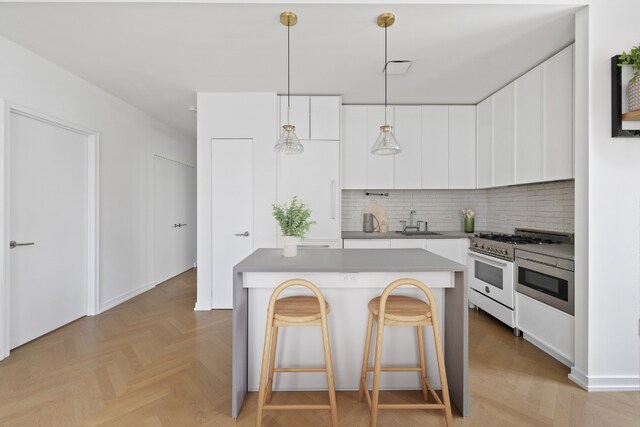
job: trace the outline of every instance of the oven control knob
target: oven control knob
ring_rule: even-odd
[[[485,289],[486,293],[490,293],[490,290],[488,286],[485,286]]]

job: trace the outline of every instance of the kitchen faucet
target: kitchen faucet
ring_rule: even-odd
[[[419,231],[419,225],[414,225],[414,217],[416,213],[415,209],[410,211],[409,226],[404,225],[403,230],[404,231],[410,230]]]

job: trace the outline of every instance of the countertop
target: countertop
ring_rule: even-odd
[[[574,260],[574,244],[525,244],[523,245],[517,245],[514,249],[520,250],[527,251],[540,254],[552,256],[569,260]]]
[[[466,271],[466,266],[422,249],[344,249],[312,248],[298,248],[298,256],[286,258],[282,254],[282,249],[270,249],[262,248],[255,251],[234,267],[234,273],[245,272],[340,272],[344,273],[359,272],[411,272],[448,271],[452,272]]]
[[[477,231],[473,233],[466,233],[462,231],[435,231],[439,235],[412,235],[410,236],[404,235],[399,232],[392,231],[388,232],[377,232],[367,233],[360,231],[344,231],[340,234],[342,239],[448,239],[471,238],[481,231]]]

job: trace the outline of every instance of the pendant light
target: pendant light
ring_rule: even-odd
[[[295,126],[290,123],[290,28],[297,24],[297,15],[292,12],[286,11],[281,13],[280,18],[281,24],[287,26],[287,124],[282,126],[283,130],[274,148],[276,151],[288,154],[299,154],[304,152],[304,148],[295,133]]]
[[[394,155],[401,152],[401,148],[392,131],[393,127],[387,124],[387,67],[388,63],[387,56],[387,28],[395,23],[395,17],[393,13],[384,13],[378,16],[377,21],[377,26],[384,28],[385,34],[385,63],[384,67],[385,89],[384,114],[384,125],[380,127],[380,133],[371,149],[371,153],[377,155]]]

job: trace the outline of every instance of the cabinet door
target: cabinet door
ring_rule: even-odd
[[[421,108],[422,140],[422,180],[421,187],[424,189],[449,189],[449,110],[448,106],[424,106]]]
[[[390,239],[343,239],[343,248],[366,249],[373,248],[386,249],[390,248]]]
[[[449,106],[449,189],[476,189],[476,106]]]
[[[294,196],[305,203],[312,211],[311,219],[316,222],[311,228],[306,237],[310,239],[339,239],[339,141],[310,140],[305,142],[305,154],[293,156],[280,153],[279,158],[278,187],[278,202],[288,202]]]
[[[301,140],[306,140],[310,138],[309,128],[310,114],[310,101],[309,96],[291,96],[290,99],[291,106],[290,113],[290,123],[295,126],[295,130],[297,137]],[[280,96],[280,128],[278,132],[279,136],[282,132],[282,125],[287,124],[287,96]]]
[[[390,239],[390,248],[412,248],[427,249],[427,244],[426,239]]]
[[[573,46],[570,46],[543,64],[543,121],[544,125],[543,142],[543,177],[545,181],[574,178],[574,170],[573,113]]]
[[[477,188],[490,188],[493,184],[493,96],[486,99],[477,105],[477,141],[476,145],[477,149],[476,155],[477,181]]]
[[[540,65],[515,81],[515,184],[537,182],[542,181],[542,68]]]
[[[344,105],[342,109],[343,120],[342,121],[342,189],[366,189],[367,159],[369,154],[367,148],[367,106]]]
[[[394,107],[395,136],[401,144],[402,152],[394,156],[394,184],[396,189],[420,189],[422,178],[421,173],[422,169],[421,160],[422,153],[421,140],[421,107],[417,106],[403,106],[399,107]]]
[[[384,115],[384,106],[367,106],[367,148],[366,152],[367,166],[367,178],[366,189],[394,189],[394,155],[389,155],[383,156],[370,154],[370,150],[380,133],[380,126],[384,125],[385,121]],[[387,124],[394,126],[394,107],[388,107],[387,112]],[[402,148],[401,140],[400,144]]]
[[[340,140],[340,108],[341,98],[338,96],[310,96],[310,139],[329,140]]]
[[[469,244],[469,239],[428,239],[426,249],[431,252],[465,265],[467,264],[467,255]]]
[[[514,83],[512,83],[499,91],[494,96],[493,137],[493,186],[502,186],[515,184],[514,166]]]

